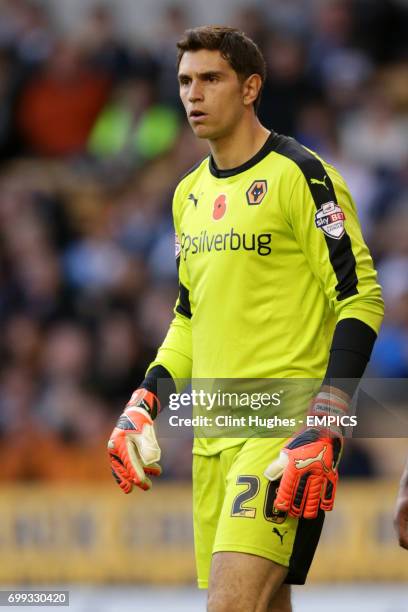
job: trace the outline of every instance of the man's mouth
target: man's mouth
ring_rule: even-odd
[[[189,117],[192,119],[198,119],[202,118],[206,116],[206,113],[203,112],[199,110],[193,110],[189,113]]]

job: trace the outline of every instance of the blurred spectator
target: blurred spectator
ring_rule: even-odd
[[[7,156],[12,149],[11,139],[13,118],[13,106],[15,90],[15,79],[13,72],[15,67],[12,55],[9,51],[0,49],[0,158]]]
[[[354,31],[356,44],[365,51],[374,62],[381,64],[396,61],[403,57],[407,58],[407,38],[406,34],[408,21],[408,6],[405,0],[382,0],[373,2],[372,0],[354,0],[351,4],[355,24]]]
[[[262,51],[266,46],[271,34],[266,15],[266,6],[254,5],[243,5],[240,9],[239,7],[234,15],[234,20],[231,25],[245,32],[245,34],[255,41]]]
[[[126,403],[137,384],[143,377],[146,369],[142,362],[142,339],[131,313],[115,310],[101,321],[98,329],[95,364],[93,368],[96,382],[104,397],[113,403],[115,408]]]
[[[114,160],[123,166],[129,164],[135,165],[168,151],[174,144],[178,134],[179,120],[178,114],[172,109],[161,104],[155,103],[154,88],[151,81],[134,79],[128,81],[116,90],[114,99],[105,107],[97,118],[90,136],[89,145],[89,151],[98,158]]]
[[[70,303],[57,254],[48,234],[49,229],[41,217],[42,207],[35,196],[16,185],[13,181],[9,181],[0,194],[0,234],[2,238],[6,268],[6,283],[3,293],[3,306],[5,315],[18,309],[26,312],[28,316],[35,317],[42,321],[48,321],[56,317],[72,313],[70,307]]]
[[[265,9],[266,13],[269,18],[269,23],[272,29],[280,34],[292,36],[306,36],[310,30],[310,18],[313,0],[267,0],[265,3]]]
[[[65,256],[65,266],[68,282],[75,287],[89,292],[108,291],[116,286],[121,280],[126,271],[126,262],[125,255],[106,237],[96,235],[80,241],[69,248]]]
[[[366,102],[354,113],[345,118],[341,130],[342,145],[346,155],[352,160],[360,161],[369,166],[387,168],[397,170],[407,163],[408,157],[408,122],[407,117],[399,113],[392,96],[394,92],[390,89],[384,89],[383,79],[378,76],[372,83],[366,92]],[[408,67],[400,73],[402,81],[408,83]]]
[[[146,343],[155,351],[164,338],[173,317],[172,310],[177,296],[174,285],[168,286],[163,284],[146,292],[138,312],[140,324]]]
[[[386,249],[386,255],[379,264],[379,279],[383,289],[384,298],[386,303],[386,315],[381,333],[375,347],[371,361],[371,369],[375,375],[385,377],[408,377],[408,208],[406,199],[391,214],[384,225],[385,240],[383,245]]]
[[[40,372],[39,361],[43,339],[43,335],[41,327],[38,322],[31,317],[28,313],[20,312],[11,316],[4,331],[4,359],[6,363],[17,364],[36,375]]]
[[[70,39],[58,43],[40,73],[34,75],[22,91],[18,111],[18,126],[27,149],[35,154],[47,156],[71,156],[80,154],[85,151],[88,136],[98,113],[106,102],[110,89],[110,81],[106,75],[93,72],[85,65],[83,51]]]
[[[91,361],[91,344],[90,339],[85,329],[78,324],[73,322],[61,322],[56,323],[48,330],[47,337],[47,342],[44,348],[42,358],[42,369],[44,376],[46,382],[78,383],[84,380],[89,373]]]
[[[374,456],[370,454],[360,440],[347,440],[347,442],[344,446],[344,449],[339,467],[339,471],[340,477],[355,478],[368,478],[377,475]]]
[[[181,106],[178,94],[178,87],[176,63],[176,44],[182,34],[190,25],[188,18],[188,10],[184,4],[171,3],[163,9],[158,17],[157,23],[160,24],[154,37],[155,43],[153,50],[154,56],[158,66],[158,90],[160,93],[160,101],[170,105],[181,111]]]
[[[27,436],[34,427],[34,415],[32,411],[33,402],[36,388],[30,370],[21,365],[8,365],[4,364],[2,370],[0,380],[0,435],[14,434],[19,432]],[[17,441],[19,436],[16,436]]]
[[[303,44],[299,39],[292,37],[284,37],[277,35],[272,37],[264,50],[267,67],[267,78],[264,88],[259,109],[259,117],[266,126],[280,133],[291,134],[295,133],[297,117],[304,105],[319,97],[319,88],[308,80],[306,75],[305,52]]]
[[[309,77],[310,81],[322,87],[331,104],[335,105],[341,110],[350,108],[356,100],[361,84],[365,82],[370,75],[372,70],[370,58],[355,44],[355,35],[356,23],[354,18],[353,3],[349,0],[329,0],[325,2],[320,2],[315,5],[313,29],[309,52]]]
[[[3,0],[3,6],[1,7],[2,17],[0,24],[0,47],[13,49],[18,60],[25,64],[32,65],[38,64],[48,58],[52,51],[52,47],[55,35],[53,31],[48,12],[40,3],[29,0]]]
[[[130,50],[127,46],[121,39],[115,23],[115,16],[113,11],[108,5],[100,4],[96,4],[91,7],[77,35],[77,41],[87,57],[90,66],[94,67],[99,71],[109,75],[115,79],[120,79],[128,76],[131,71],[132,65],[132,59]]]

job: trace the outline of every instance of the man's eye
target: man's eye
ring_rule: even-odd
[[[211,82],[215,82],[217,81],[217,77],[214,75],[209,75],[207,78],[208,81]]]

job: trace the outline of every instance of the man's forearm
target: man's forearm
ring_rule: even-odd
[[[338,391],[342,391],[350,400],[353,395],[358,385],[360,379],[363,375],[371,355],[372,350],[377,336],[375,332],[369,326],[359,319],[352,318],[341,320],[337,325],[333,337],[327,370],[323,383],[325,387],[332,387]]]
[[[151,369],[147,373],[145,378],[140,385],[141,388],[145,388],[156,395],[158,395],[160,388],[159,380],[165,380],[171,388],[171,392],[175,392],[176,390],[174,382],[170,374],[166,368],[160,365],[156,365]]]
[[[167,369],[160,365],[156,365],[148,371],[145,378],[140,385],[140,388],[143,388],[155,394],[159,399],[160,403],[163,408],[168,405],[170,395],[176,392],[176,386],[174,381]]]

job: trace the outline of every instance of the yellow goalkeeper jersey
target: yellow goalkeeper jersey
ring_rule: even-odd
[[[355,205],[344,181],[336,169],[291,138],[272,133],[262,148],[252,159],[235,169],[219,171],[210,155],[199,163],[179,182],[174,195],[173,208],[180,289],[173,321],[155,360],[148,368],[161,364],[175,379],[254,378],[324,378],[335,324],[341,319],[358,318],[378,333],[383,315],[383,301],[370,254],[362,236]],[[212,454],[243,441],[234,439],[195,439],[194,453]]]

